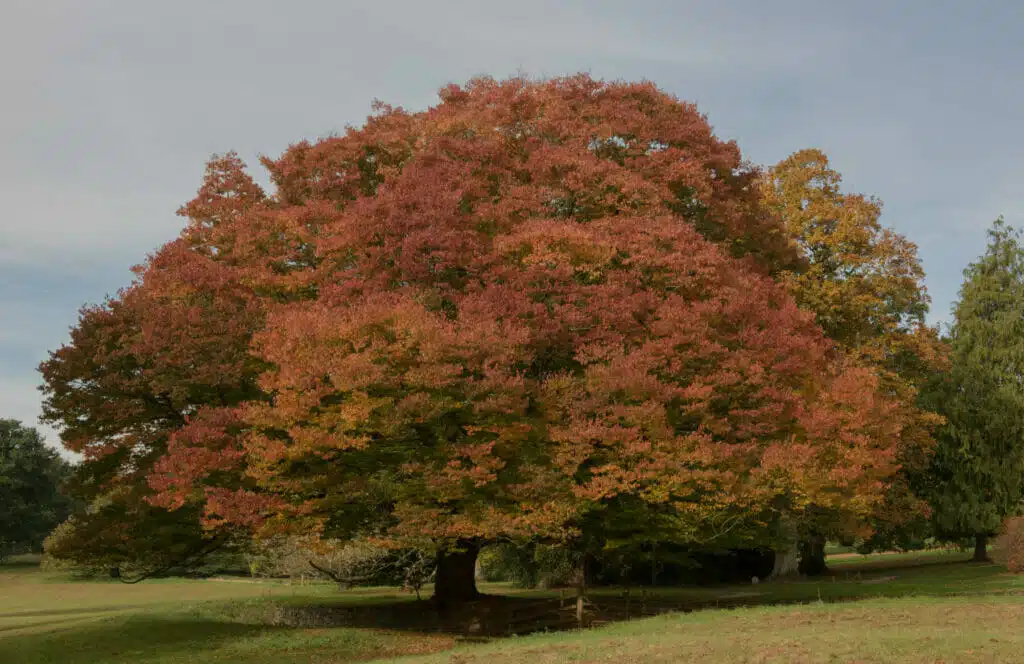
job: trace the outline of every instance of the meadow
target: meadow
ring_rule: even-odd
[[[235,579],[163,579],[128,585],[113,581],[81,581],[63,574],[42,572],[31,559],[0,566],[0,661],[4,664],[164,664],[207,663],[286,664],[379,661],[474,663],[625,662],[1018,662],[1024,657],[1024,579],[994,564],[972,564],[959,552],[928,552],[920,554],[838,555],[829,560],[833,575],[821,580],[773,581],[752,585],[706,588],[662,588],[644,593],[701,609],[609,624],[593,629],[488,639],[428,630],[414,622],[385,629],[372,626],[372,619],[345,626],[289,625],[279,617],[290,608],[314,607],[343,608],[353,616],[399,606],[410,616],[429,611],[410,596],[393,589],[357,589],[343,592],[328,584],[292,585],[282,582]],[[541,598],[554,593],[520,591],[494,583],[481,587],[486,594]],[[595,589],[595,600],[621,595],[621,589]]]

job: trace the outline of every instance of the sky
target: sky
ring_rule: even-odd
[[[1024,5],[1018,0],[795,1],[519,0],[515,2],[425,0],[177,0],[168,3],[131,0],[1,0],[0,5],[0,414],[36,426],[40,403],[38,363],[67,340],[79,309],[130,283],[130,268],[183,227],[175,210],[194,195],[209,155],[234,149],[253,166],[260,155],[278,156],[290,143],[325,136],[363,122],[375,98],[416,111],[434,104],[440,87],[478,75],[547,77],[584,71],[602,79],[649,80],[682,99],[698,103],[720,138],[736,140],[748,159],[769,165],[804,147],[822,148],[843,175],[846,190],[877,196],[885,202],[883,222],[918,243],[933,304],[930,322],[946,321],[965,266],[984,249],[986,227],[1002,213],[1010,224],[1024,225],[1024,123],[1024,42],[1019,37]],[[51,443],[57,444],[55,432],[42,428]]]

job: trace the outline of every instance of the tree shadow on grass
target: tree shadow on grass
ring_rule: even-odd
[[[34,633],[9,635],[0,638],[0,662],[7,664],[109,664],[113,662],[145,661],[150,657],[189,653],[192,658],[185,661],[202,661],[201,651],[214,649],[225,643],[283,628],[241,624],[189,617],[171,618],[143,614],[114,619],[110,619],[62,630],[50,630]]]
[[[145,607],[147,605],[129,605],[120,604],[116,605],[87,607],[65,609],[24,610],[9,612],[0,611],[0,619],[26,618],[37,617],[60,616],[95,613],[99,614],[120,611],[126,611]]]
[[[1013,590],[993,588],[983,585],[1000,571],[998,566],[981,567],[960,562],[929,563],[871,568],[855,575],[840,572],[822,578],[772,582],[759,585],[724,585],[709,593],[707,588],[694,589],[676,588],[633,589],[631,595],[622,589],[594,588],[584,602],[583,625],[596,625],[676,612],[827,602],[831,603],[906,596],[952,596]],[[437,632],[455,635],[488,637],[577,628],[576,599],[571,596],[555,597],[549,596],[486,596],[452,610],[440,612],[429,601],[372,604],[307,604],[276,607],[275,624],[305,627],[370,627],[406,631]]]
[[[38,558],[24,557],[13,557],[0,561],[0,572],[9,571],[11,572],[37,569],[41,566]]]
[[[485,638],[526,634],[539,631],[562,631],[580,627],[576,612],[576,601],[574,597],[547,596],[483,595],[475,600],[441,609],[431,601],[405,601],[347,605],[334,603],[271,605],[266,607],[273,612],[272,623],[293,627],[316,628],[347,627],[363,629],[384,629],[388,631],[444,634],[449,636]],[[593,602],[587,602],[587,624],[603,609]],[[594,599],[603,605],[607,602]]]

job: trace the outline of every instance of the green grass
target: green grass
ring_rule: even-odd
[[[282,604],[328,603],[339,599],[333,585],[318,584],[301,587],[272,582],[168,579],[129,585],[113,581],[74,581],[62,575],[46,574],[22,565],[0,567],[0,664],[162,664],[250,662],[256,663],[333,662],[450,648],[454,640],[450,637],[403,634],[357,628],[305,629],[278,627],[260,622],[267,612],[252,610]],[[406,596],[384,589],[355,592],[342,596],[346,604],[407,600]]]
[[[878,564],[888,567],[905,563],[916,564],[941,561],[945,562],[968,561],[973,553],[947,548],[936,548],[927,550],[904,552],[889,552],[875,553],[863,555],[853,552],[831,555],[828,559],[828,565],[833,568],[840,569],[852,567],[863,568]]]
[[[967,563],[971,555],[949,550],[905,554],[897,553],[846,557],[828,561],[832,575],[820,579],[771,581],[762,583],[731,586],[660,588],[652,593],[682,603],[727,605],[733,600],[741,600],[747,604],[763,604],[816,601],[834,602],[885,597],[938,597],[1009,594],[1024,593],[1024,576],[1010,575],[997,565],[979,565]],[[597,596],[622,594],[622,589],[601,588],[591,591]]]
[[[384,660],[415,655],[409,662],[514,663],[617,661],[634,662],[1003,662],[1024,661],[1024,578],[1008,575],[999,566],[968,564],[964,553],[930,551],[915,555],[836,556],[829,561],[835,576],[819,581],[782,581],[713,588],[659,588],[656,595],[676,602],[709,606],[740,601],[769,606],[700,611],[613,625],[596,630],[496,640],[482,645],[468,645],[449,635],[350,627],[285,627],[272,618],[279,607],[314,605],[372,608],[412,599],[392,589],[362,589],[340,593],[330,584],[299,586],[268,582],[169,579],[132,585],[106,581],[75,581],[60,574],[42,573],[28,562],[0,567],[0,664],[168,664],[203,663],[288,664]],[[492,593],[510,593],[512,589],[496,584],[483,589]],[[621,594],[621,589],[596,589],[596,597]],[[796,606],[770,605],[784,602],[805,602]]]
[[[815,604],[796,607],[766,607],[669,615],[582,632],[540,635],[470,647],[457,647],[453,652],[399,660],[411,664],[457,663],[462,664],[545,664],[559,662],[624,662],[648,664],[673,662],[725,664],[753,662],[777,664],[843,662],[900,664],[913,663],[1021,662],[1024,654],[1024,604],[1012,597],[975,599],[955,598],[909,598],[870,600],[849,604]]]

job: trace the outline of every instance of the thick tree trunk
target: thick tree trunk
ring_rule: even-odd
[[[987,552],[988,536],[984,534],[977,534],[975,537],[975,546],[974,555],[972,559],[973,562],[990,562]]]
[[[799,542],[794,540],[788,549],[775,551],[775,559],[772,572],[770,578],[778,578],[792,575],[798,572],[800,559],[800,549]]]
[[[827,567],[825,561],[825,538],[817,535],[813,535],[803,539],[800,543],[800,559],[798,567],[799,573],[806,576],[819,576],[827,573]]]
[[[796,525],[787,519],[780,526],[780,540],[786,540],[788,545],[781,545],[775,552],[775,560],[771,578],[778,578],[797,574],[800,557],[800,542]]]
[[[434,601],[440,607],[444,608],[475,599],[479,596],[475,576],[477,558],[481,547],[477,542],[459,541],[452,548],[439,551],[438,555],[434,591]]]

